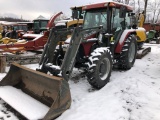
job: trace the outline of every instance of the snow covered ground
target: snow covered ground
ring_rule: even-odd
[[[70,108],[59,117],[55,120],[160,120],[160,45],[154,44],[146,44],[146,46],[151,46],[152,48],[151,53],[150,53],[141,59],[136,59],[135,65],[131,70],[125,71],[113,70],[111,75],[110,82],[104,87],[100,90],[94,90],[87,81],[85,76],[76,70],[74,71],[73,76],[69,82],[71,92],[72,100],[72,104]],[[11,120],[17,120],[18,118],[14,116],[11,112],[7,111],[3,103],[5,102],[2,100],[0,100],[0,119]],[[34,69],[38,67],[37,63],[31,65],[27,65],[27,67]],[[0,74],[0,80],[6,75],[4,74]]]

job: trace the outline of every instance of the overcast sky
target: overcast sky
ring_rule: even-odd
[[[94,3],[102,2],[107,1],[112,1],[110,0],[0,0],[0,18],[1,16],[6,17],[11,16],[17,18],[21,18],[21,15],[23,19],[32,20],[36,18],[40,15],[41,15],[47,18],[50,18],[52,15],[61,11],[66,15],[69,17],[71,16],[71,12],[70,7],[79,6]],[[154,0],[148,0],[151,1],[156,1]],[[158,1],[160,0],[155,0]],[[140,0],[142,1],[144,0]]]
[[[61,11],[66,15],[69,16],[71,16],[70,6],[71,7],[83,5],[87,5],[86,4],[102,2],[106,1],[108,0],[0,0],[0,16],[11,16],[19,18],[21,18],[21,15],[23,19],[25,19],[32,20],[36,18],[40,15],[45,16],[43,17],[49,18],[54,14]]]

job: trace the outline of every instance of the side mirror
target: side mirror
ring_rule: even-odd
[[[125,18],[126,16],[127,8],[125,6],[121,6],[119,12],[119,17],[121,18]]]
[[[131,25],[133,29],[137,29],[137,21],[135,16],[133,15],[134,16],[130,16],[131,24]]]
[[[76,7],[72,10],[72,18],[74,19],[78,19],[78,11]]]

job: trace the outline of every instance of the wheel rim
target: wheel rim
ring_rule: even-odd
[[[101,61],[99,69],[99,77],[100,77],[102,81],[106,80],[109,74],[110,70],[110,62],[108,58],[106,58],[102,61]]]
[[[129,49],[129,50],[128,54],[129,52],[128,59],[129,57],[129,62],[132,62],[134,60],[135,54],[135,44],[133,43],[131,43],[131,45]]]

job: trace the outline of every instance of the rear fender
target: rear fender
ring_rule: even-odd
[[[136,34],[136,30],[134,29],[127,29],[129,30],[124,30],[124,31],[121,36],[116,47],[115,48],[115,53],[120,53],[124,44],[124,43],[130,34]]]

